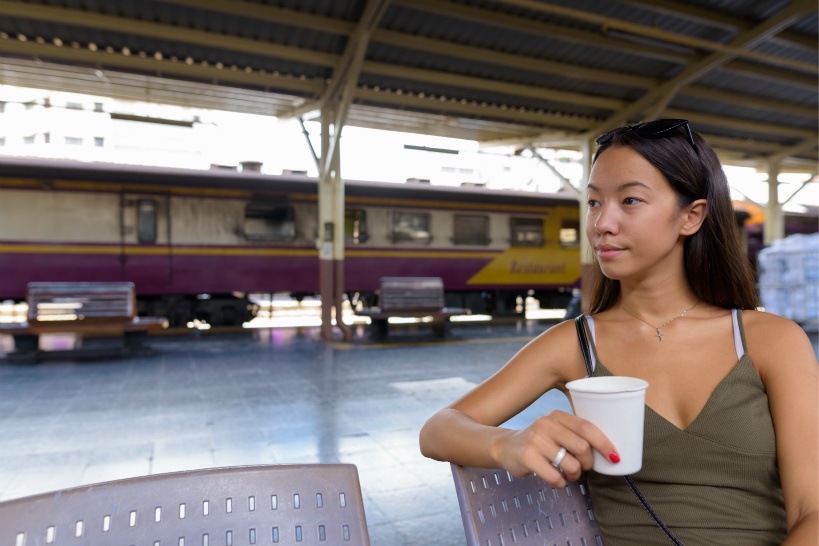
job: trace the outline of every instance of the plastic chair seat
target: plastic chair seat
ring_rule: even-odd
[[[350,464],[244,466],[196,470],[132,478],[79,487],[7,501],[0,503],[0,544],[17,546],[64,545],[204,546],[261,544],[298,545],[369,546],[369,541],[357,468]]]
[[[535,475],[515,479],[506,470],[465,467],[453,464],[451,466],[468,546],[553,546],[603,546],[598,524],[594,517],[589,490],[584,477],[560,489],[555,489]]]

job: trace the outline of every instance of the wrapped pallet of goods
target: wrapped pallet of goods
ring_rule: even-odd
[[[766,311],[783,316],[804,325],[816,326],[819,319],[819,233],[812,234],[796,234],[776,241],[770,246],[761,250],[758,255],[759,287],[760,298]]]

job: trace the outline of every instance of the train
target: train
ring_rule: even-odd
[[[273,175],[219,170],[195,170],[5,157],[0,159],[0,300],[24,301],[28,281],[134,281],[140,315],[166,316],[172,326],[182,326],[195,319],[216,326],[239,325],[253,318],[258,308],[250,295],[286,293],[297,299],[319,292],[318,180],[302,174]],[[345,181],[345,290],[354,305],[375,305],[381,276],[442,277],[447,305],[496,316],[522,314],[521,299],[531,295],[546,306],[565,307],[580,282],[578,199],[571,195],[492,190],[472,187],[442,187],[421,183],[396,183]]]
[[[319,293],[318,220],[318,181],[303,174],[270,175],[255,171],[195,170],[29,158],[0,157],[0,300],[24,301],[28,281],[134,281],[140,315],[167,317],[171,326],[183,326],[196,319],[214,326],[241,325],[255,317],[259,307],[252,295],[285,293],[299,299]],[[522,315],[521,301],[531,295],[544,307],[566,308],[581,278],[579,204],[574,194],[437,186],[416,182],[403,184],[346,180],[345,185],[345,290],[352,305],[375,306],[380,277],[442,277],[447,305],[494,316]],[[816,231],[817,215],[814,210],[802,215],[786,214],[786,233]],[[745,225],[751,246],[759,235],[760,224],[752,220]],[[749,215],[737,213],[741,225]]]

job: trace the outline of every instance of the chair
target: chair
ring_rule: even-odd
[[[529,545],[546,546],[602,546],[603,542],[597,522],[594,517],[589,491],[584,477],[560,489],[553,488],[534,474],[523,478],[513,478],[506,470],[465,467],[452,464],[452,471],[464,526],[468,546],[525,546]]]
[[[68,545],[201,546],[263,544],[289,545],[368,546],[369,541],[357,468],[350,464],[244,466],[186,471],[119,480],[16,499],[0,503],[0,544],[17,546]]]

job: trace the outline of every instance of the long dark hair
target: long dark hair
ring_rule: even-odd
[[[685,207],[697,199],[707,200],[707,214],[699,230],[684,241],[684,265],[688,281],[694,293],[701,301],[724,308],[753,309],[759,305],[752,269],[742,246],[732,206],[727,178],[713,149],[700,135],[693,132],[696,150],[688,143],[686,128],[680,127],[666,137],[649,139],[641,137],[633,131],[619,131],[599,147],[593,158],[594,163],[609,147],[631,147],[661,172],[677,195],[678,206]],[[588,313],[593,314],[612,308],[620,299],[620,282],[603,276],[595,257],[592,294]]]

